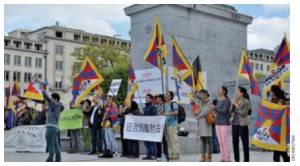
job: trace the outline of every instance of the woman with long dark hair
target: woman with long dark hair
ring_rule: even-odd
[[[286,100],[285,93],[280,87],[276,85],[272,85],[271,88],[270,92],[271,96],[271,102],[274,103],[281,105],[286,105]],[[283,151],[276,151],[274,150],[273,158],[274,162],[280,162],[280,156],[282,156],[284,162],[290,162],[290,157],[288,155],[287,151],[281,152]]]
[[[242,87],[238,87],[236,91],[235,99],[233,99],[231,109],[230,109],[231,114],[232,134],[232,139],[234,154],[234,158],[236,162],[240,162],[239,145],[239,137],[241,137],[243,147],[244,155],[244,162],[249,162],[249,131],[248,127],[249,123],[248,114],[251,108],[249,96],[246,89]]]
[[[229,143],[230,125],[230,107],[231,103],[227,95],[228,91],[226,87],[223,86],[218,89],[218,93],[219,99],[216,106],[212,104],[211,106],[214,111],[215,109],[216,117],[215,123],[216,125],[216,130],[220,149],[221,157],[221,162],[231,162],[230,152]]]
[[[207,115],[211,110],[211,103],[209,99],[209,95],[210,96],[207,91],[208,90],[203,89],[199,91],[199,95],[201,99],[200,104],[199,102],[200,106],[199,111],[195,112],[195,117],[197,120],[197,136],[200,136],[200,138],[202,145],[202,149],[201,153],[202,153],[201,157],[200,162],[211,162],[212,158],[212,125],[207,123],[206,118],[205,118]]]

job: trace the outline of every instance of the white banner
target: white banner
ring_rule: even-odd
[[[153,94],[161,94],[162,92],[161,71],[156,68],[149,68],[151,69],[135,70],[136,80],[137,84],[138,82],[138,89],[141,99],[142,103],[145,103],[145,97],[148,93]],[[138,103],[140,103],[138,92],[136,92],[134,96],[134,100]],[[164,78],[165,80],[165,77]]]
[[[166,120],[165,116],[135,116],[127,115],[125,119],[124,130],[124,138],[128,139],[146,141],[158,142],[162,142],[163,133],[164,129],[165,121]]]
[[[115,96],[117,96],[119,88],[120,88],[122,79],[113,79],[109,90],[108,95]]]
[[[10,130],[5,130],[4,133],[4,151],[7,152],[23,151],[36,152],[45,152],[46,150],[46,142],[45,137],[46,127],[43,125],[31,125],[27,126],[22,126],[16,127]]]
[[[290,70],[290,66],[288,63],[287,65],[283,65],[272,69],[268,75],[267,75],[264,85],[264,89],[273,85],[282,77],[283,77],[288,74],[288,73]]]

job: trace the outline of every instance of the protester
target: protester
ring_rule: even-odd
[[[146,97],[146,107],[143,108],[144,116],[156,116],[157,112],[155,105],[152,102],[153,96],[151,94],[147,94]],[[144,142],[146,149],[146,157],[143,158],[143,160],[155,160],[156,158],[156,149],[155,142],[146,141]]]
[[[271,88],[270,92],[271,96],[271,102],[274,103],[281,105],[286,105],[286,101],[287,101],[285,94],[285,92],[277,85],[272,85]],[[280,162],[280,156],[282,157],[284,162],[290,162],[290,157],[288,155],[287,150],[285,151],[276,151],[274,150],[273,158],[274,162]]]
[[[44,98],[49,105],[48,112],[48,116],[46,122],[46,134],[45,134],[48,150],[49,148],[49,155],[46,161],[48,162],[52,162],[53,160],[54,154],[55,152],[55,161],[57,162],[61,162],[61,155],[58,137],[59,132],[58,125],[58,121],[60,116],[60,112],[64,110],[63,104],[59,103],[60,99],[60,95],[57,93],[52,93],[50,98],[46,92],[45,87],[41,85],[40,84],[40,88],[44,97]]]
[[[167,135],[168,151],[169,159],[172,160],[177,160],[180,158],[180,154],[178,138],[178,117],[177,119],[178,111],[178,105],[176,102],[172,102],[172,101],[174,97],[174,93],[171,91],[167,91],[165,94],[165,111],[161,114],[165,116],[166,116]],[[172,103],[172,107],[171,105]]]
[[[72,129],[70,130],[71,146],[71,152],[69,153],[80,153],[81,149],[81,142],[80,133],[80,129]],[[73,111],[71,110],[76,108],[75,107],[74,103],[71,102],[70,105],[70,111]],[[81,102],[80,105],[83,105],[83,102]]]
[[[117,149],[118,151],[118,147],[117,143],[113,129],[113,127],[115,123],[116,118],[118,118],[119,114],[118,108],[116,104],[112,101],[112,96],[108,95],[106,99],[107,105],[108,106],[106,110],[104,124],[105,136],[106,146],[109,151],[110,149],[113,154],[113,157],[116,157],[118,154]],[[101,157],[100,155],[99,157]]]
[[[166,124],[164,127],[164,131],[163,135],[162,144],[161,142],[157,142],[156,144],[157,156],[157,161],[163,161],[162,150],[162,145],[163,147],[163,152],[167,161],[169,161],[168,152],[168,147],[166,137]],[[157,115],[161,115],[164,111],[164,106],[165,108],[164,103],[165,101],[164,96],[165,95],[161,94],[157,96],[157,104],[158,102],[157,109]]]
[[[226,87],[222,86],[222,87],[218,89],[218,93],[219,99],[216,106],[212,104],[211,106],[214,111],[215,109],[216,115],[216,119],[215,121],[218,140],[220,147],[221,158],[221,162],[231,162],[230,152],[229,143],[229,139],[228,141],[230,130],[230,107],[231,103],[227,96],[228,91]]]
[[[32,120],[31,116],[29,112],[29,108],[28,106],[24,106],[21,110],[18,115],[17,122],[17,126],[30,125],[31,125],[31,120]]]
[[[199,104],[200,104],[199,110],[196,113],[195,111],[195,116],[197,120],[197,136],[200,136],[200,139],[202,143],[202,149],[201,153],[202,153],[201,157],[200,162],[211,162],[212,158],[212,145],[211,141],[212,133],[212,127],[211,125],[207,123],[205,118],[207,114],[211,111],[211,103],[209,99],[209,95],[210,96],[207,91],[208,90],[202,89],[199,93],[201,100]]]
[[[82,135],[83,149],[83,153],[88,153],[90,151],[91,145],[91,132],[89,128],[89,117],[87,115],[83,114],[83,121],[81,131]],[[81,107],[82,111],[86,110],[90,110],[91,106],[91,101],[88,99],[87,98],[84,102],[83,106]]]
[[[246,89],[242,87],[238,87],[237,91],[236,89],[236,94],[235,99],[232,100],[231,112],[231,116],[232,132],[232,141],[233,145],[234,157],[235,161],[238,162],[240,161],[239,148],[239,137],[241,137],[243,147],[244,155],[244,162],[249,162],[249,133],[248,124],[249,126],[248,113],[251,108],[249,96]]]
[[[46,123],[46,117],[47,119],[46,114],[48,109],[48,105],[45,103],[44,105],[43,103],[42,110],[39,115],[38,120],[37,126],[38,125],[45,125]]]
[[[101,121],[102,123],[104,108],[102,107],[101,109],[100,105],[100,101],[98,100],[94,100],[94,104],[88,111],[88,107],[86,107],[83,111],[84,114],[89,117],[89,126],[91,133],[91,135],[92,149],[90,153],[87,154],[91,155],[95,154],[97,155],[101,155],[103,152],[102,130]]]
[[[139,158],[139,141],[137,140],[130,140],[130,139],[126,142],[128,142],[128,147],[129,157],[130,159]],[[134,101],[132,101],[130,107],[128,114],[129,115],[124,115],[127,116],[133,115],[137,116],[142,114],[140,112],[139,109],[138,104]]]
[[[215,127],[215,123],[213,123],[212,126],[212,139],[213,149],[212,153],[218,153],[220,152],[218,140]],[[217,101],[218,101],[216,98],[215,100],[212,101],[214,102],[212,102],[215,107],[217,105]]]
[[[129,157],[128,146],[128,140],[126,139],[124,139],[124,130],[125,116],[129,113],[130,109],[128,106],[123,107],[121,104],[119,111],[120,109],[120,132],[121,136],[122,150],[122,155],[119,157]]]

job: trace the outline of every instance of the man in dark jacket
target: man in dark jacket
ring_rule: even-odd
[[[44,98],[49,105],[48,111],[48,115],[46,121],[46,132],[45,136],[47,144],[47,146],[49,150],[49,155],[46,161],[49,162],[53,162],[54,152],[55,154],[55,161],[57,162],[61,162],[61,155],[58,137],[59,133],[58,123],[61,111],[63,111],[64,107],[59,101],[60,101],[60,95],[57,93],[52,93],[50,98],[46,92],[45,87],[41,85],[40,84],[40,88],[44,97]]]
[[[47,104],[43,104],[42,108],[42,112],[41,110],[39,117],[38,118],[38,125],[45,125],[46,123],[46,113],[48,109],[48,105]]]
[[[144,107],[144,116],[156,116],[157,112],[156,106],[152,103],[153,96],[151,94],[147,94],[146,97],[146,107]],[[155,160],[156,158],[156,146],[155,142],[153,142],[145,141],[146,150],[147,152],[147,156],[142,159],[144,160]]]
[[[89,117],[89,127],[91,131],[91,137],[92,147],[92,151],[88,154],[90,155],[95,154],[99,154],[103,153],[103,146],[102,133],[102,129],[103,131],[101,124],[103,117],[103,108],[101,108],[99,100],[94,100],[95,104],[92,106],[90,110],[84,110],[83,113],[87,116]],[[98,151],[97,153],[96,148],[96,146]]]

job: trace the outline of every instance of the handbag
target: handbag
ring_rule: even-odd
[[[215,123],[215,112],[214,111],[210,111],[206,116],[205,118],[208,125],[211,125]]]

